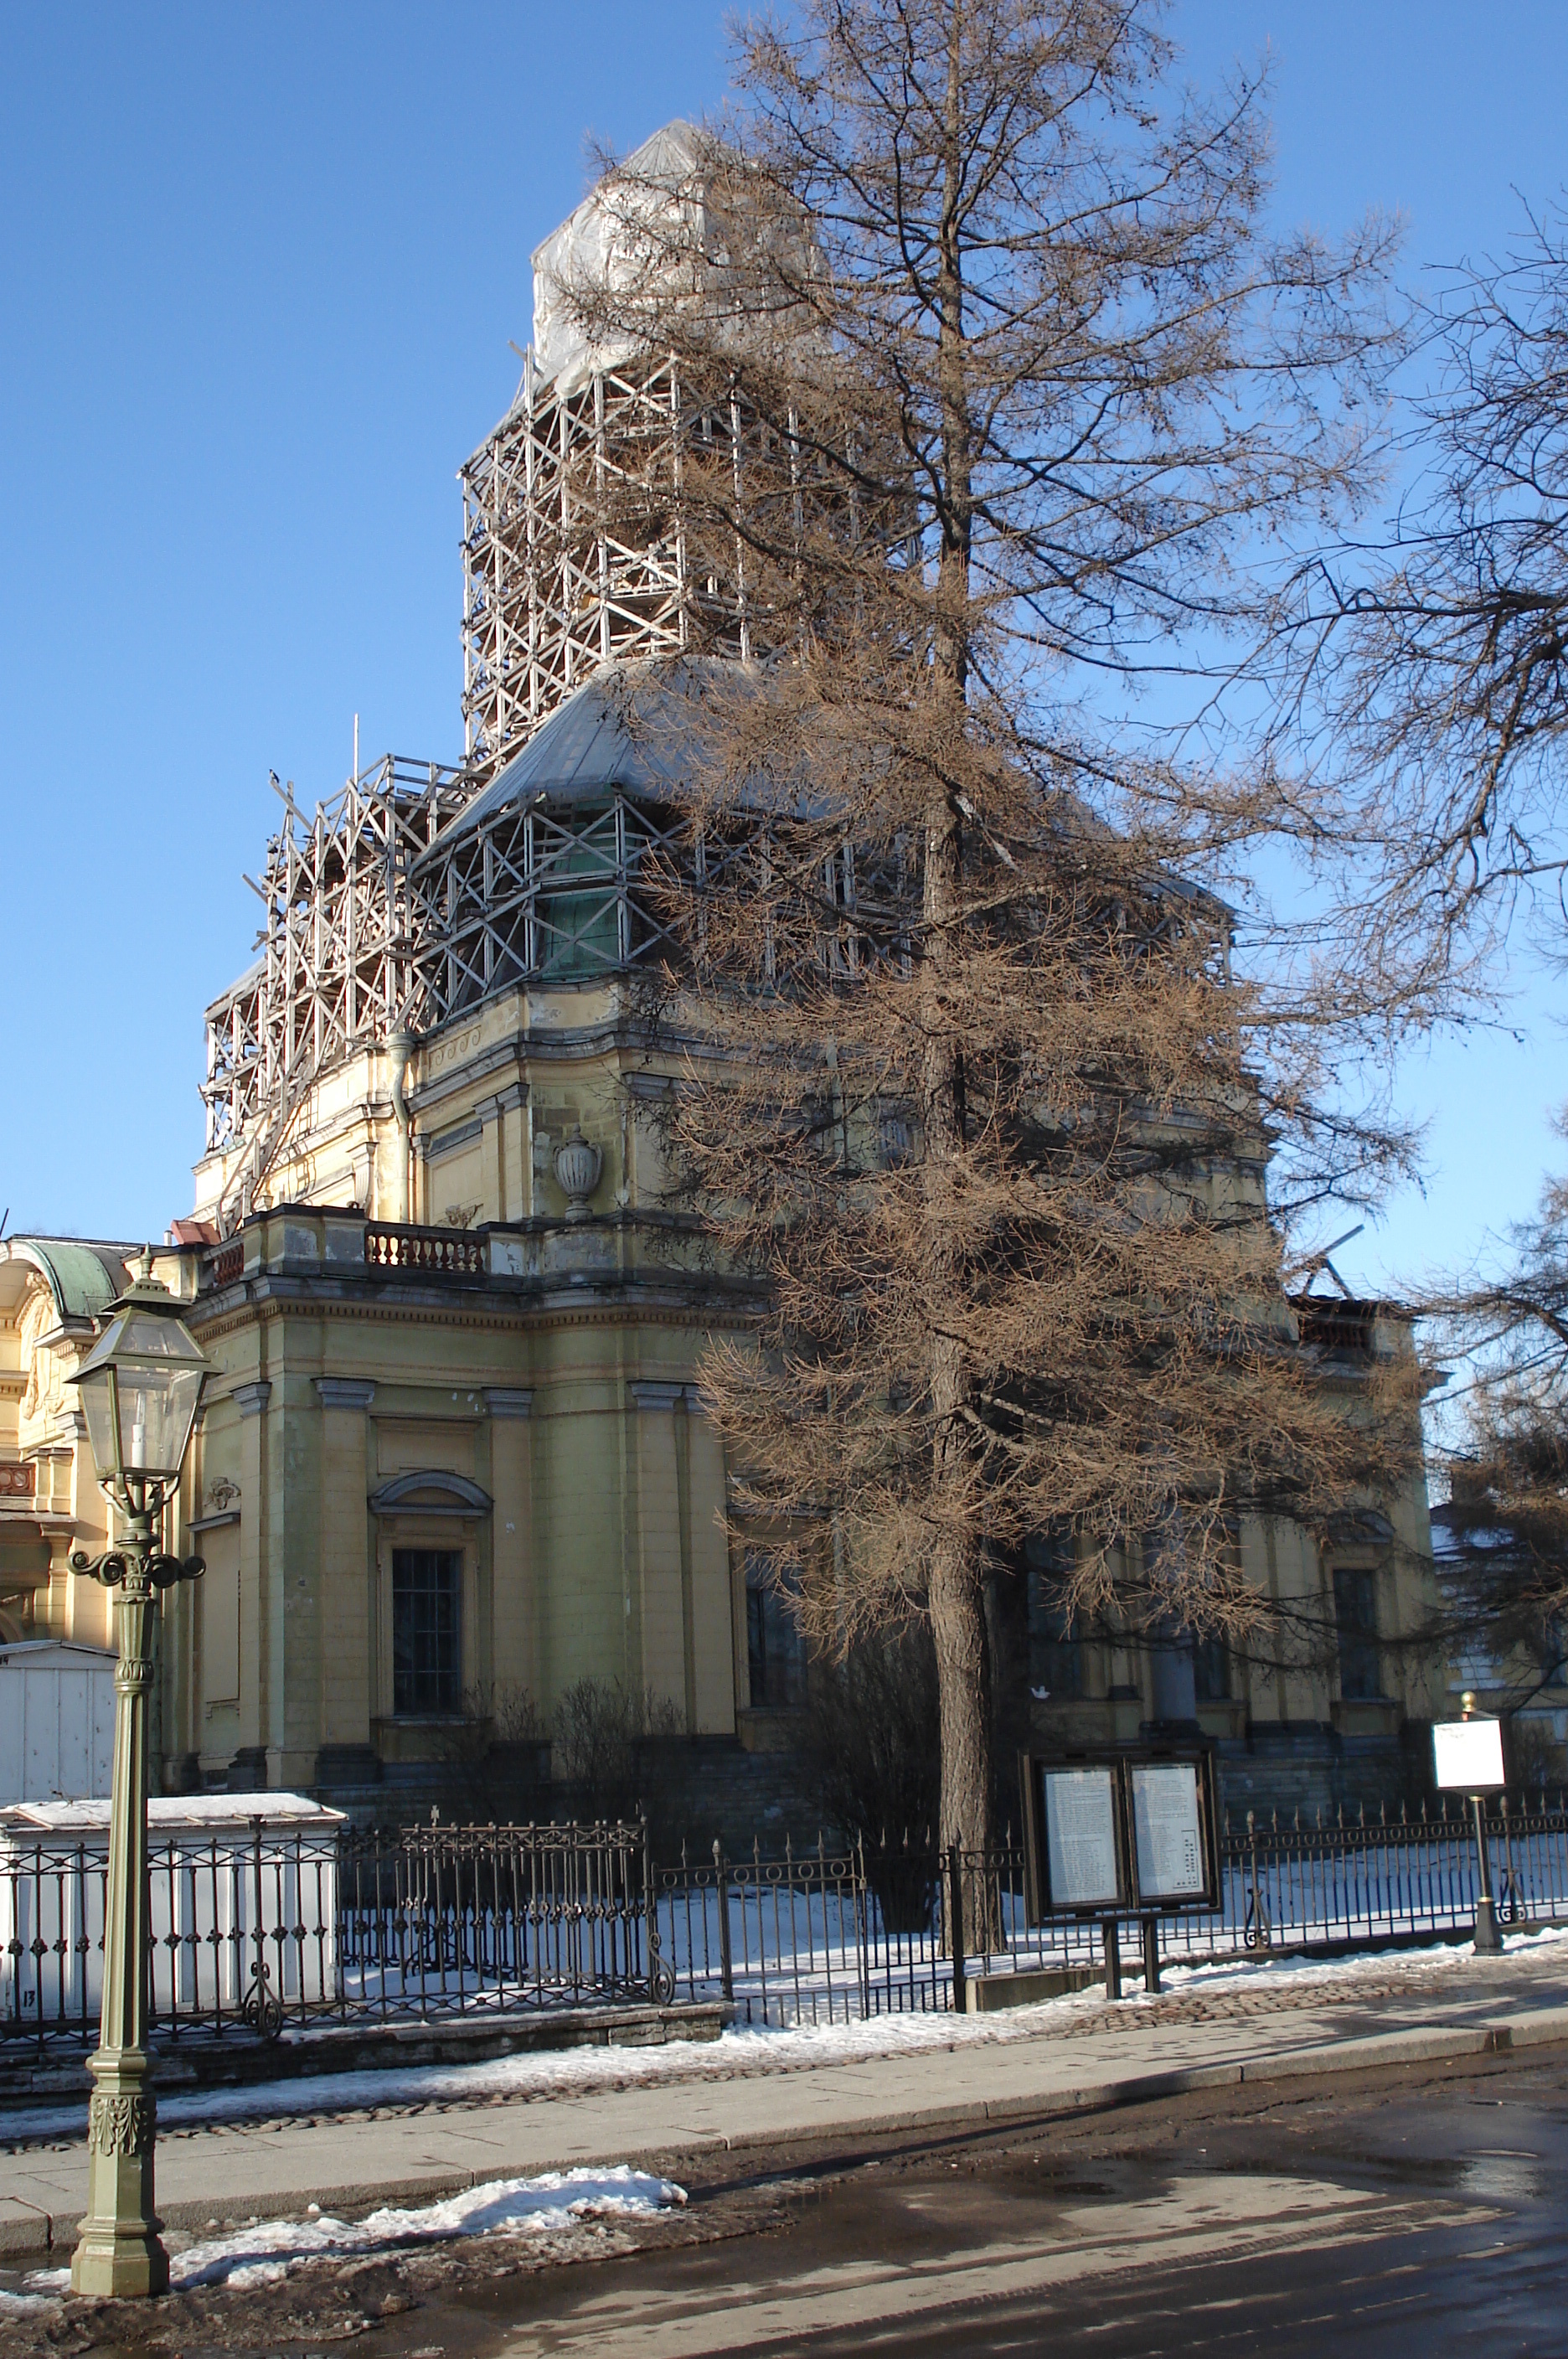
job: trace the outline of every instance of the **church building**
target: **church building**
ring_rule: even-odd
[[[206,1010],[206,1142],[191,1216],[175,1223],[157,1263],[213,1367],[188,1470],[178,1544],[201,1549],[207,1573],[168,1598],[158,1734],[164,1787],[294,1787],[389,1815],[475,1745],[547,1733],[562,1695],[586,1679],[656,1698],[670,1731],[732,1761],[787,1750],[810,1670],[786,1610],[725,1529],[725,1464],[696,1390],[704,1339],[741,1315],[662,1197],[656,1114],[680,1058],[640,1028],[627,979],[660,940],[648,867],[676,825],[681,779],[627,722],[628,700],[656,698],[668,666],[745,661],[756,652],[743,588],[688,578],[677,503],[681,438],[727,439],[745,470],[746,420],[688,405],[672,364],[588,346],[560,301],[575,256],[605,250],[592,197],[535,255],[535,336],[513,407],[464,468],[464,756],[453,766],[385,756],[310,810],[289,789],[260,875],[266,913],[254,962]],[[1337,1665],[1289,1670],[1226,1662],[1222,1650],[1081,1642],[1034,1609],[1027,1564],[996,1621],[1026,1717],[1060,1738],[1135,1740],[1152,1725],[1198,1724],[1220,1744],[1234,1801],[1325,1800],[1399,1788],[1414,1733],[1442,1702],[1444,1673],[1401,1647],[1427,1609],[1432,1547],[1422,1481],[1397,1499],[1347,1503],[1342,1539],[1328,1552],[1289,1522],[1243,1529],[1244,1561],[1273,1595],[1317,1598],[1340,1638]],[[19,1238],[0,1249],[0,1632],[107,1636],[103,1594],[69,1575],[68,1548],[102,1545],[102,1512],[64,1382],[132,1247]],[[1347,1386],[1371,1355],[1411,1350],[1407,1326],[1377,1304],[1298,1305],[1303,1341]],[[681,187],[695,151],[677,123],[633,161]]]

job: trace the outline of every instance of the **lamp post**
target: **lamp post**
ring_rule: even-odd
[[[71,2267],[72,2291],[93,2296],[152,2295],[168,2288],[169,2266],[154,2211],[155,2107],[146,2036],[148,1995],[147,1705],[154,1673],[153,1637],[157,1593],[204,1570],[199,1556],[181,1562],[161,1550],[157,1537],[166,1495],[179,1478],[209,1366],[167,1288],[151,1277],[152,1256],[148,1249],[133,1263],[134,1283],[114,1305],[107,1327],[74,1376],[99,1483],[123,1530],[97,1560],[73,1552],[71,1567],[114,1592],[117,1657],[100,2044],[90,2062],[89,2199]]]

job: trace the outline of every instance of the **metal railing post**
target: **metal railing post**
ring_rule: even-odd
[[[967,2009],[964,1894],[964,1854],[957,1843],[951,1846],[948,1857],[949,1881],[949,1945],[952,1967],[953,2008],[955,2013],[965,2013]]]
[[[1476,1953],[1497,1953],[1502,1949],[1497,1924],[1491,1880],[1488,1840],[1486,1824],[1484,1799],[1478,1795],[1472,1798],[1477,1863],[1478,1889],[1476,1901],[1474,1941]]]
[[[1102,1940],[1105,1966],[1105,1995],[1108,2001],[1120,2001],[1122,1995],[1118,1922],[1115,1917],[1107,1917],[1102,1920]]]
[[[734,2004],[733,1951],[728,1903],[727,1864],[720,1838],[714,1837],[713,1844],[717,1904],[722,1995],[726,2003]]]

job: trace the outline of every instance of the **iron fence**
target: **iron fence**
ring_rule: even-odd
[[[669,1986],[648,1939],[646,1832],[640,1824],[411,1829],[394,1838],[270,1829],[258,1820],[248,1829],[155,1841],[149,1851],[149,2028],[160,2043],[246,2029],[271,2038],[289,2027],[626,2001]],[[104,1843],[13,1839],[0,1856],[0,2040],[93,2041],[101,2006],[107,1861]]]
[[[731,1859],[721,1851],[655,1870],[650,1903],[681,1997],[723,1997],[743,2023],[778,2027],[842,2022],[881,2014],[963,2007],[966,1981],[1000,1974],[1104,1974],[1103,1916],[1026,1921],[1022,1849],[1009,1838],[992,1853],[943,1854],[928,1846],[855,1845]],[[1160,1917],[1160,1955],[1172,1964],[1198,1964],[1279,1951],[1324,1954],[1467,1933],[1475,1926],[1477,1865],[1472,1821],[1455,1806],[1430,1813],[1323,1818],[1227,1822],[1222,1838],[1221,1908]],[[1568,1806],[1504,1799],[1487,1813],[1487,1832],[1497,1920],[1504,1928],[1568,1918]],[[1118,1949],[1140,1950],[1143,1919],[1117,1919]]]
[[[273,1830],[253,1826],[158,1841],[149,1857],[149,1972],[151,2027],[158,2042],[311,2027],[672,1999],[726,2004],[749,2026],[812,2025],[964,2006],[967,1980],[996,1974],[1104,1973],[1104,1929],[1098,1919],[1026,1921],[1022,1849],[1009,1839],[985,1854],[863,1842],[731,1859],[717,1843],[654,1865],[642,1824],[418,1828],[393,1837]],[[1222,1907],[1160,1919],[1160,1954],[1173,1965],[1303,1949],[1320,1953],[1466,1934],[1475,1920],[1476,1864],[1472,1821],[1455,1807],[1431,1816],[1227,1824],[1222,1841]],[[0,2042],[93,2042],[101,1997],[106,1859],[102,1843],[13,1839],[0,1855]],[[1486,1820],[1497,1918],[1504,1928],[1568,1918],[1568,1805],[1541,1797],[1492,1806]],[[1118,1930],[1135,1951],[1139,1927],[1130,1919]]]

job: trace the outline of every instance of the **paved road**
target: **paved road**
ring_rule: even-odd
[[[948,2359],[1092,2353],[1099,2359],[1267,2353],[1270,2358],[1568,2353],[1568,2058],[1424,2087],[1407,2074],[1390,2090],[1318,2095],[1228,2123],[1192,2100],[1106,2136],[950,2153],[911,2164],[885,2159],[787,2198],[788,2224],[766,2234],[508,2282],[480,2304],[430,2308],[372,2337],[365,2352],[518,2359],[717,2359],[727,2353],[823,2359],[874,2353]]]

